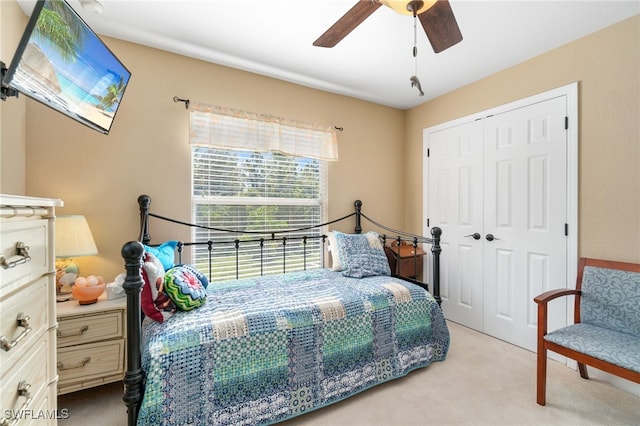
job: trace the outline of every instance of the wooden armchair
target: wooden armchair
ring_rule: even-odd
[[[581,378],[588,379],[587,365],[640,384],[640,264],[627,263],[594,259],[580,258],[575,289],[562,289],[546,291],[533,299],[538,305],[537,370],[537,403],[544,406],[546,402],[546,386],[547,350],[552,351],[577,361]],[[570,295],[575,295],[574,324],[548,333],[547,326],[547,305],[551,300]]]

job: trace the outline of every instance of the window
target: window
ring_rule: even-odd
[[[327,161],[334,161],[338,159],[336,134],[334,128],[204,104],[190,103],[190,141],[192,153],[193,222],[202,227],[194,228],[193,241],[212,241],[211,250],[216,263],[209,265],[209,247],[197,246],[192,261],[203,270],[211,270],[210,279],[215,281],[322,267],[324,254],[321,236],[324,230],[312,227],[326,222],[327,200]],[[261,231],[270,231],[299,230],[293,234],[288,234],[284,245],[280,236],[264,235]],[[220,229],[238,230],[237,242],[223,243],[234,238]],[[303,235],[313,237],[304,240]]]
[[[258,152],[229,150],[206,146],[192,145],[193,186],[193,207],[194,223],[210,228],[243,230],[237,237],[241,242],[236,252],[236,244],[221,244],[234,238],[230,234],[194,227],[194,241],[213,241],[212,252],[215,262],[211,267],[211,280],[236,279],[236,256],[240,266],[238,278],[322,267],[323,258],[322,229],[304,230],[288,236],[285,248],[280,240],[272,241],[271,236],[256,232],[267,230],[271,231],[307,228],[324,223],[326,207],[326,161],[297,157],[274,152]],[[208,270],[208,247],[199,245],[195,250],[194,263],[203,270]],[[305,241],[301,239],[302,235],[312,235],[316,237]],[[281,252],[285,249],[287,254],[284,260]],[[265,239],[261,248],[260,237]]]

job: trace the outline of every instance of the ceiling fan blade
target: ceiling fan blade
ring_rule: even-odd
[[[438,53],[460,42],[463,38],[452,10],[448,0],[438,0],[431,8],[420,14],[418,16],[435,53]]]
[[[376,10],[381,6],[381,3],[370,0],[360,0],[322,35],[313,43],[314,46],[332,48],[345,37],[354,29]]]

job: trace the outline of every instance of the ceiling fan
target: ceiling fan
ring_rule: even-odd
[[[387,6],[400,13],[417,17],[420,21],[435,53],[438,53],[456,44],[462,40],[462,35],[448,0],[405,1],[391,0],[360,0],[312,44],[318,47],[333,47],[359,25],[382,5]]]

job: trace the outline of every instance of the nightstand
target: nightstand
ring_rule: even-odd
[[[412,279],[418,279],[421,277],[423,266],[423,257],[426,253],[420,248],[414,248],[413,245],[405,244],[398,246],[394,241],[392,243],[385,247],[385,253],[389,262],[392,274]]]
[[[87,305],[80,305],[74,300],[56,303],[58,324],[57,333],[57,355],[58,395],[122,380],[125,366],[125,343],[126,339],[125,324],[126,298],[108,299],[104,293],[95,304]]]

